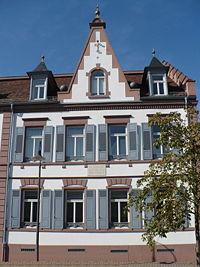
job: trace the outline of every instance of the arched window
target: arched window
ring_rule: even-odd
[[[103,71],[99,70],[96,70],[92,72],[91,79],[91,94],[94,95],[104,95],[105,93],[105,75]]]

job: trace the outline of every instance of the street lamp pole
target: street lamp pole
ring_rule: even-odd
[[[41,185],[41,164],[42,160],[46,159],[45,158],[39,155],[32,158],[33,161],[38,161],[39,163],[39,168],[38,181],[38,185],[37,202],[37,219],[36,236],[36,261],[38,262],[40,258],[39,242],[40,226],[40,201]]]

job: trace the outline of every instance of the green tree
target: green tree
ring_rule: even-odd
[[[130,197],[129,206],[135,204],[138,210],[148,212],[153,212],[154,216],[150,219],[144,219],[144,225],[147,230],[142,236],[143,240],[150,246],[155,246],[155,236],[165,237],[168,232],[179,230],[184,230],[188,225],[192,215],[194,216],[195,226],[196,248],[197,265],[200,265],[200,236],[199,231],[200,211],[199,207],[200,201],[200,122],[198,122],[198,111],[192,108],[186,110],[186,116],[184,119],[179,112],[172,112],[164,117],[161,113],[157,113],[150,118],[149,122],[149,126],[157,125],[161,131],[161,135],[154,143],[155,147],[163,146],[166,152],[163,156],[161,160],[153,161],[150,164],[148,170],[144,172],[144,177],[137,182],[137,187],[141,189],[135,197],[132,190]],[[146,200],[150,193],[152,196],[152,201],[148,204]]]

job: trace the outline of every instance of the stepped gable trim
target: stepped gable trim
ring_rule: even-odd
[[[73,189],[82,188],[86,188],[87,182],[89,180],[85,179],[62,179],[63,181],[64,188]]]
[[[194,96],[196,95],[195,80],[193,80],[188,77],[183,73],[181,72],[176,68],[172,65],[166,61],[164,61],[161,63],[165,66],[169,67],[168,76],[179,86],[183,86],[185,88],[185,92],[187,96]]]
[[[5,200],[6,196],[7,178],[8,167],[9,151],[10,133],[11,115],[12,117],[11,112],[5,112],[3,115],[2,131],[1,138],[0,160],[0,208],[0,243],[2,243],[3,239],[4,230],[4,226],[5,220],[4,222],[5,210]]]
[[[132,179],[130,178],[124,178],[126,179],[120,178],[107,178],[106,181],[107,179],[108,188],[119,188],[118,185],[120,185],[120,188],[124,187],[124,186],[128,188],[132,187],[131,186]]]
[[[42,127],[46,126],[47,120],[49,120],[49,118],[47,117],[43,117],[45,118],[22,118],[22,119],[24,122],[24,126],[27,127],[34,127],[34,126],[38,127]]]
[[[21,178],[21,188],[24,189],[31,189],[38,188],[38,178],[26,178],[28,179],[23,178],[22,180]],[[44,184],[45,179],[41,178],[40,179],[40,183],[42,189]]]

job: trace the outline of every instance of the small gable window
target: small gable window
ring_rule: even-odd
[[[46,87],[47,81],[47,79],[33,79],[32,84],[32,92],[31,99],[34,100],[38,100],[45,99],[46,97],[46,91],[47,85]]]
[[[99,71],[93,71],[91,77],[91,94],[95,96],[96,95],[104,95],[105,93],[105,75],[103,71],[97,70]]]

